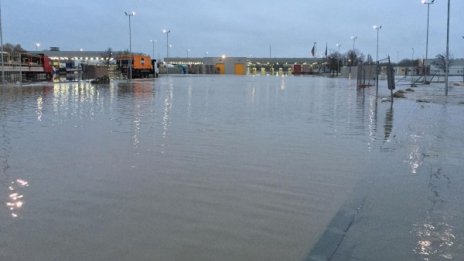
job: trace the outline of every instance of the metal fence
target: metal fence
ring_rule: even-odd
[[[358,65],[357,70],[357,87],[367,87],[375,85],[375,81],[376,75],[377,65],[375,64],[365,64],[361,65]]]

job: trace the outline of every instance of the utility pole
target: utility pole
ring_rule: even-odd
[[[424,84],[427,84],[427,69],[428,53],[429,35],[429,19],[430,9],[430,5],[434,3],[435,0],[422,0],[422,3],[427,5],[427,25],[426,44],[426,53],[424,65]]]
[[[379,31],[382,27],[382,25],[375,25],[374,24],[373,29],[376,30],[377,35],[377,39],[376,44],[377,42],[376,49],[376,61],[380,60],[379,59],[378,53],[379,49]]]
[[[1,61],[1,76],[2,78],[1,83],[4,84],[5,82],[5,78],[4,61],[4,53],[3,40],[2,23],[2,17],[1,0],[0,1],[0,37],[1,53],[0,57]]]
[[[448,96],[449,78],[449,44],[450,26],[450,0],[448,0],[447,17],[447,32],[446,51],[446,57],[445,66],[446,70],[445,75],[445,95]]]
[[[125,15],[128,16],[129,20],[129,49],[130,55],[128,67],[129,73],[128,80],[130,81],[132,78],[132,59],[133,61],[132,52],[132,47],[131,30],[131,16],[134,16],[135,14],[135,12],[131,11],[133,12],[125,12]]]
[[[168,59],[169,61],[169,33],[172,32],[168,29],[163,29],[163,33],[167,34],[166,35],[166,57],[165,62],[166,70],[166,74],[169,74]]]

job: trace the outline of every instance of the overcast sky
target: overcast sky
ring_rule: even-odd
[[[52,46],[60,47],[61,50],[85,50],[100,51],[110,47],[114,50],[129,49],[129,22],[123,11],[135,11],[137,16],[132,17],[132,49],[137,52],[152,53],[151,39],[157,40],[155,47],[155,57],[166,57],[166,35],[161,32],[163,28],[170,29],[170,57],[187,56],[187,49],[191,49],[189,56],[204,57],[207,51],[210,57],[225,54],[229,56],[260,57],[269,57],[269,46],[272,46],[272,57],[309,57],[313,43],[317,41],[317,56],[323,54],[327,42],[329,53],[337,49],[336,44],[341,43],[341,52],[345,52],[354,46],[350,36],[357,36],[356,49],[375,58],[376,46],[376,34],[372,27],[376,24],[382,25],[379,36],[379,57],[390,55],[393,60],[404,58],[412,58],[414,48],[414,58],[424,58],[425,54],[427,7],[418,0],[274,0],[167,0],[163,1],[144,0],[1,0],[2,11],[3,41],[21,45],[24,49],[35,50],[35,43],[40,41],[41,49],[47,49]],[[445,51],[446,45],[446,24],[447,0],[436,0],[430,9],[430,25],[429,58]],[[464,57],[464,0],[451,0],[451,19],[450,52],[454,58]]]

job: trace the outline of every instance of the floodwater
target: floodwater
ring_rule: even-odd
[[[153,80],[113,83],[108,86],[97,86],[82,82],[49,84],[4,88],[0,90],[0,202],[0,260],[310,260],[323,256],[339,260],[459,260],[464,258],[463,235],[464,205],[463,146],[464,106],[460,102],[418,103],[412,98],[396,100],[394,104],[375,101],[375,88],[357,89],[353,80],[310,77],[264,77],[212,76],[180,77],[170,76]],[[345,233],[337,240],[328,240],[327,232],[336,229],[334,223],[345,209],[354,210]],[[387,94],[382,84],[380,94]],[[449,92],[463,92],[456,88]]]

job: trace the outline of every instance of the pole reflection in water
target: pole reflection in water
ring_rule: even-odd
[[[187,93],[188,97],[187,108],[188,117],[191,118],[192,114],[192,86],[190,83],[188,86],[188,91],[187,89],[188,95]]]
[[[37,119],[38,121],[42,121],[43,111],[43,100],[42,96],[39,96],[37,99]]]
[[[367,135],[368,139],[367,143],[368,151],[373,151],[376,146],[377,135],[378,107],[378,101],[372,89],[362,87],[358,87],[357,90],[357,97],[356,97],[358,109],[358,114],[359,112],[358,119],[363,123],[360,125],[363,129],[367,127]]]
[[[170,123],[170,113],[172,108],[173,96],[173,84],[169,83],[167,89],[165,93],[164,104],[164,112],[162,120],[162,126],[163,130],[162,133],[162,137],[163,143],[162,141],[161,148],[162,146],[161,154],[164,154],[166,151],[166,139],[168,134]]]
[[[134,149],[137,149],[141,142],[140,137],[144,127],[148,128],[151,125],[145,126],[146,117],[150,117],[155,114],[155,106],[154,102],[155,98],[155,85],[145,82],[131,81],[129,82],[119,82],[116,87],[118,91],[119,100],[130,101],[125,103],[121,103],[118,107],[120,109],[120,113],[124,115],[124,120],[130,120],[131,144]]]
[[[369,94],[369,98],[368,119],[369,139],[368,148],[370,152],[374,149],[376,137],[377,125],[378,104],[378,100],[376,96],[370,95]]]
[[[393,127],[393,114],[394,116],[393,109],[393,103],[391,103],[389,108],[386,110],[386,114],[384,128],[384,142],[389,142],[389,140]]]

